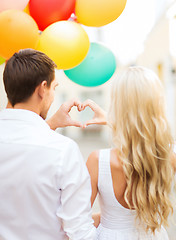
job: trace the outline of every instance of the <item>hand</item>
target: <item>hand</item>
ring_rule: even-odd
[[[81,110],[84,110],[87,106],[91,108],[94,113],[95,113],[93,119],[87,121],[83,126],[83,128],[85,128],[89,125],[96,124],[102,125],[106,125],[107,124],[107,120],[105,119],[107,119],[106,112],[98,105],[93,101],[89,99],[85,101],[82,105],[83,105],[83,109]]]
[[[94,225],[97,229],[100,223],[101,214],[99,213],[94,213],[92,216],[92,217],[94,221]]]
[[[73,120],[70,116],[69,113],[71,111],[72,107],[76,106],[78,110],[78,111],[82,111],[83,109],[81,102],[78,100],[73,100],[75,99],[68,101],[61,105],[61,106],[57,112],[49,119],[46,121],[52,130],[55,130],[57,128],[67,127],[68,126],[83,127],[82,123],[78,121]]]

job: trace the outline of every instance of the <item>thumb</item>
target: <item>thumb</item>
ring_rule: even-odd
[[[73,120],[70,120],[69,122],[69,126],[80,127],[82,128],[83,126],[81,122]]]
[[[96,119],[92,119],[90,120],[89,120],[86,122],[85,123],[83,126],[83,128],[84,128],[90,125],[97,124],[97,123]]]

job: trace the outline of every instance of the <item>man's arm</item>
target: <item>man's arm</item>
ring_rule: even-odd
[[[93,240],[95,237],[95,229],[93,225],[93,221],[91,215],[92,214],[91,207],[91,201],[90,203],[91,195],[91,187],[90,178],[85,164],[82,158],[81,154],[77,145],[75,142],[71,141],[64,155],[63,162],[62,176],[59,184],[61,187],[61,205],[57,212],[57,216],[62,219],[63,228],[66,233],[71,240]]]

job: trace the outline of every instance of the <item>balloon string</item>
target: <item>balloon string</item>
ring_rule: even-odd
[[[69,21],[78,22],[77,19],[76,15],[75,15],[73,12],[68,20]]]

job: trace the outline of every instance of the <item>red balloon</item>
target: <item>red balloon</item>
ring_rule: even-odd
[[[29,4],[29,8],[30,14],[34,19],[37,22],[39,29],[43,31],[43,30],[51,24],[58,21],[65,20],[69,19],[70,15],[74,12],[75,8],[76,0],[30,0]]]

